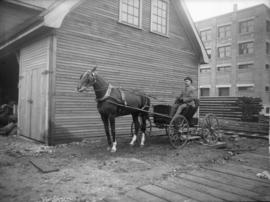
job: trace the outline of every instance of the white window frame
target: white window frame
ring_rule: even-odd
[[[150,26],[151,26],[150,28],[151,32],[164,36],[168,37],[169,35],[169,19],[170,11],[169,7],[170,9],[170,4],[169,0],[151,0],[151,13]],[[154,30],[153,25],[153,1],[162,1],[166,3],[167,5],[166,20],[166,33],[161,32]]]
[[[139,17],[138,21],[138,25],[130,23],[124,20],[123,19],[123,12],[122,14],[123,6],[123,1],[125,0],[120,0],[119,3],[119,23],[120,23],[133,27],[137,28],[142,29],[142,0],[138,0],[139,4],[139,12],[138,19]]]

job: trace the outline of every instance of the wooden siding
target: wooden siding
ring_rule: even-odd
[[[194,85],[197,86],[198,72],[197,68],[199,59],[195,54],[187,38],[185,30],[177,16],[173,6],[170,3],[170,10],[169,37],[161,36],[150,32],[150,0],[143,0],[142,30],[118,23],[119,1],[104,0],[100,1],[85,1],[85,2],[72,11],[65,19],[62,26],[56,33],[57,43],[55,90],[55,99],[54,134],[52,134],[52,143],[66,142],[77,139],[91,137],[104,137],[104,131],[102,122],[96,108],[95,97],[92,89],[89,93],[77,93],[75,90],[80,74],[97,64],[99,74],[103,76],[113,85],[118,87],[138,89],[158,98],[159,100],[152,99],[152,103],[157,103],[164,102],[171,104],[174,98],[178,95],[183,84],[184,77],[188,75],[194,79]],[[124,117],[116,119],[116,133],[125,135],[129,134],[131,121],[131,117],[128,118]]]

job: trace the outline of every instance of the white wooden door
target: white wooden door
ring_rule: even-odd
[[[31,138],[40,141],[45,142],[47,137],[48,129],[48,100],[49,64],[50,38],[45,38],[34,43],[20,50],[20,70],[19,93],[18,125],[20,134]]]

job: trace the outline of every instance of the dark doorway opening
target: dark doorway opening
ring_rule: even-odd
[[[18,58],[17,60],[16,54],[10,54],[2,58],[0,58],[0,105],[7,104],[18,104],[18,92],[19,72],[19,67]]]

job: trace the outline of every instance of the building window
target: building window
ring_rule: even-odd
[[[229,96],[230,92],[230,88],[228,87],[219,87],[218,90],[218,96]]]
[[[241,22],[239,24],[239,33],[246,33],[253,32],[254,30],[254,20],[249,20]]]
[[[157,33],[164,35],[167,35],[168,33],[168,11],[169,7],[168,2],[167,0],[152,0],[151,5],[151,31]]]
[[[211,49],[207,48],[209,49],[206,49],[206,51],[208,55],[208,56],[211,60],[211,51],[212,53]]]
[[[209,72],[212,70],[209,68],[200,68],[200,73],[204,73]]]
[[[266,31],[269,32],[270,32],[270,21],[268,19],[266,22]]]
[[[269,92],[269,88],[270,90],[269,86],[265,86],[265,91],[268,92]]]
[[[238,91],[239,93],[244,92],[242,93],[247,92],[253,92],[254,90],[254,86],[240,86],[238,87]]]
[[[232,37],[231,36],[231,26],[229,25],[225,25],[227,26],[222,26],[218,28],[218,38],[223,39]]]
[[[238,69],[241,70],[250,69],[254,66],[253,65],[252,63],[248,64],[242,64],[238,65]]]
[[[241,55],[252,54],[254,51],[254,42],[247,42],[243,43],[240,43],[239,46],[239,54]]]
[[[206,41],[210,41],[211,39],[211,30],[209,29],[210,30],[205,30],[200,32],[201,38],[203,42]]]
[[[231,55],[231,46],[222,46],[224,47],[219,47],[218,50],[218,56],[219,58],[230,57]]]
[[[141,0],[120,0],[120,18],[120,22],[137,27],[140,27],[141,15]]]
[[[266,70],[269,70],[270,69],[270,65],[268,64],[266,64],[265,67]]]
[[[216,70],[221,71],[230,71],[231,70],[231,66],[220,66],[216,68],[218,69]]]
[[[200,96],[210,96],[210,88],[200,88]]]
[[[270,107],[266,107],[266,114],[270,114]]]
[[[266,54],[270,55],[270,43],[268,42],[266,42]]]

